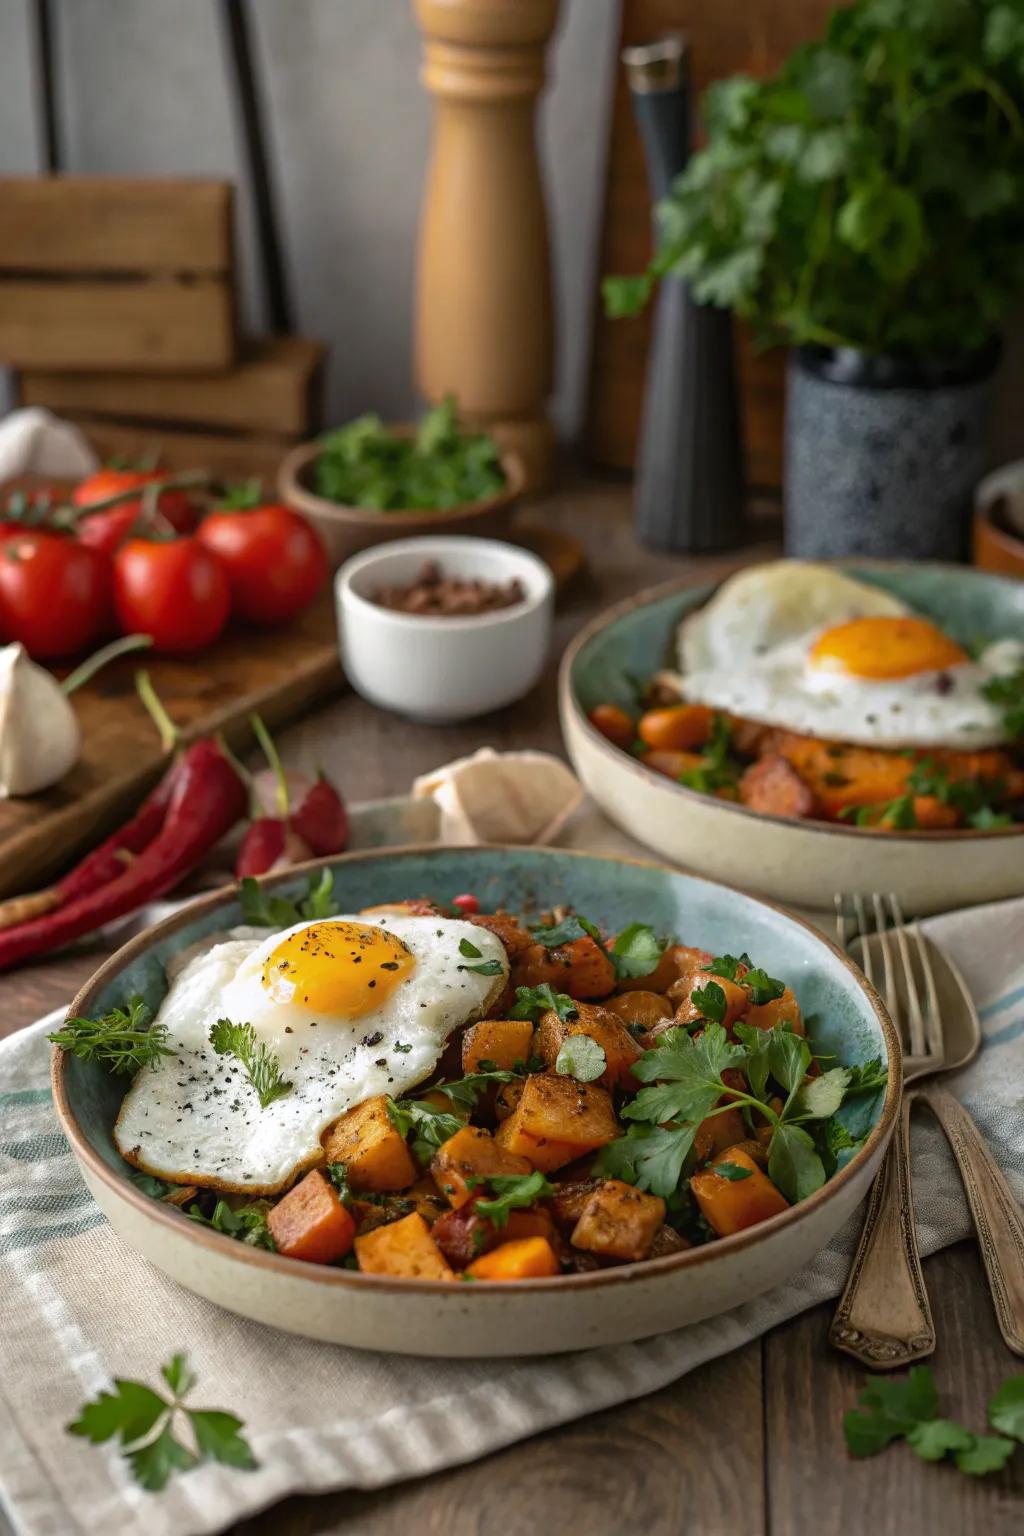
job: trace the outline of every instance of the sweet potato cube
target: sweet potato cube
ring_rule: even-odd
[[[622,1181],[611,1179],[603,1182],[589,1197],[584,1205],[570,1239],[574,1246],[601,1256],[626,1261],[636,1261],[647,1257],[654,1237],[664,1220],[666,1208],[664,1200],[640,1190]]]
[[[786,987],[781,996],[764,1004],[750,1006],[746,1016],[746,1022],[760,1028],[768,1030],[781,1025],[802,1036],[806,1033],[799,1004],[790,988]]]
[[[277,1251],[285,1256],[316,1263],[330,1263],[348,1253],[353,1245],[355,1222],[327,1177],[317,1170],[312,1170],[268,1212],[267,1223]]]
[[[532,944],[512,961],[512,981],[515,986],[539,987],[547,982],[556,992],[566,993],[574,998],[594,999],[609,995],[615,988],[615,973],[613,964],[605,950],[587,935],[564,945],[549,949],[539,943]]]
[[[361,1272],[401,1278],[450,1279],[454,1276],[433,1238],[425,1220],[417,1211],[399,1220],[379,1227],[355,1239],[355,1250]]]
[[[597,1081],[604,1087],[610,1089],[618,1086],[637,1087],[631,1075],[631,1066],[642,1055],[642,1050],[621,1020],[608,1009],[580,1002],[578,1006],[578,1018],[562,1020],[555,1010],[548,1010],[541,1018],[537,1036],[537,1053],[552,1070],[562,1046],[567,1038],[578,1035],[587,1035],[603,1048],[607,1068]]]
[[[733,1147],[720,1155],[718,1162],[732,1164],[747,1170],[749,1176],[735,1181],[719,1175],[709,1168],[690,1178],[690,1187],[704,1216],[718,1236],[724,1237],[753,1226],[788,1209],[787,1200],[747,1152],[739,1147]]]
[[[694,1141],[697,1162],[702,1163],[742,1141],[748,1135],[741,1111],[734,1107],[722,1111],[703,1121],[698,1128]]]
[[[462,1067],[465,1074],[478,1072],[481,1062],[489,1062],[502,1070],[513,1070],[518,1063],[526,1063],[531,1053],[533,1026],[529,1020],[489,1019],[481,1021],[467,1029],[462,1039]]]
[[[417,1179],[418,1171],[404,1139],[392,1122],[388,1113],[386,1098],[381,1095],[370,1099],[350,1110],[330,1128],[322,1141],[327,1162],[342,1162],[347,1166],[350,1186],[356,1191],[387,1192],[405,1189]]]
[[[431,1172],[439,1190],[447,1197],[453,1207],[458,1208],[479,1191],[471,1180],[482,1180],[491,1175],[530,1174],[533,1166],[522,1156],[517,1156],[501,1145],[484,1129],[468,1125],[441,1145],[431,1164]]]
[[[529,1237],[503,1243],[470,1264],[466,1272],[476,1280],[507,1281],[560,1275],[560,1266],[551,1244],[543,1237]]]
[[[610,1095],[596,1084],[583,1084],[570,1077],[544,1072],[527,1077],[517,1108],[499,1127],[495,1139],[505,1149],[528,1159],[534,1168],[548,1171],[573,1161],[585,1151],[592,1151],[616,1139],[619,1131]]]

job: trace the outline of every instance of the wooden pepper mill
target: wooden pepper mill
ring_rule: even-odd
[[[544,407],[553,379],[553,326],[548,226],[534,133],[535,103],[545,80],[545,47],[558,15],[558,0],[415,0],[415,11],[425,37],[422,80],[436,99],[436,130],[420,225],[415,344],[417,386],[432,403],[454,392],[462,418],[521,455],[531,490],[550,480],[555,436]]]

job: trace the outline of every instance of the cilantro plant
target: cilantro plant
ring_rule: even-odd
[[[227,1411],[193,1409],[184,1402],[197,1382],[183,1354],[176,1354],[160,1371],[170,1396],[136,1381],[115,1378],[112,1391],[104,1391],[83,1406],[77,1419],[68,1426],[68,1431],[98,1445],[118,1438],[123,1456],[139,1484],[147,1491],[160,1492],[175,1472],[186,1471],[209,1459],[240,1470],[255,1470],[258,1464],[242,1432],[243,1421]],[[181,1429],[186,1428],[188,1439],[180,1438]]]
[[[441,509],[484,499],[498,494],[506,485],[498,449],[491,436],[465,434],[458,427],[455,398],[450,395],[423,418],[413,436],[400,436],[385,426],[377,415],[364,415],[321,438],[321,451],[314,465],[315,488],[320,495],[339,504],[378,510]]]
[[[671,272],[687,279],[698,302],[729,308],[752,323],[760,342],[850,347],[871,354],[961,355],[987,343],[1024,284],[1024,11],[1009,0],[859,0],[833,15],[823,40],[797,50],[776,77],[763,82],[738,76],[711,87],[705,102],[707,139],[659,208],[660,247],[647,273],[605,282],[608,313],[625,316],[643,308],[659,276]]]
[[[897,1439],[904,1439],[919,1458],[933,1463],[952,1456],[960,1472],[979,1476],[1002,1469],[1013,1453],[1016,1441],[1024,1440],[1024,1374],[1009,1378],[988,1403],[988,1422],[997,1434],[978,1434],[940,1415],[938,1396],[931,1370],[926,1366],[915,1366],[905,1378],[872,1376],[859,1396],[859,1407],[844,1416],[844,1432],[849,1453],[857,1459],[877,1454]]]

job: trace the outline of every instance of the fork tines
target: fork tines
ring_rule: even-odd
[[[869,982],[880,990],[910,1058],[925,1058],[941,1053],[940,1019],[933,967],[927,943],[916,921],[907,922],[896,892],[834,896],[837,942],[845,952],[860,938],[859,961]]]

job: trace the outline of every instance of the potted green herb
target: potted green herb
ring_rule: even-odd
[[[772,81],[732,78],[713,86],[706,99],[707,140],[660,207],[660,249],[646,274],[605,281],[606,304],[613,315],[642,309],[659,277],[670,272],[687,279],[698,302],[729,308],[751,323],[761,345],[789,344],[786,459],[787,543],[794,555],[857,554],[962,557],[971,490],[985,466],[985,437],[1000,324],[1024,285],[1024,0],[861,0],[833,16],[824,40],[799,49]]]

